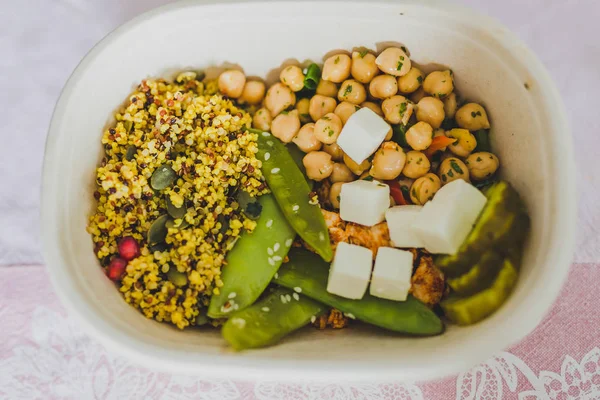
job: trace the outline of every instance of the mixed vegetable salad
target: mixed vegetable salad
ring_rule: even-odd
[[[97,257],[126,300],[148,317],[183,328],[204,325],[221,326],[223,337],[236,350],[268,346],[305,325],[340,328],[359,321],[410,336],[438,335],[444,331],[444,323],[474,324],[498,310],[516,284],[530,219],[518,194],[511,185],[498,177],[500,162],[490,147],[490,124],[486,109],[480,104],[463,100],[455,89],[453,72],[448,69],[424,73],[403,47],[390,47],[377,54],[364,48],[327,57],[323,64],[283,66],[279,81],[268,87],[260,80],[247,78],[241,70],[225,70],[213,81],[196,71],[184,71],[171,82],[164,79],[144,79],[116,114],[114,123],[103,134],[105,154],[96,174],[96,209],[88,224]]]

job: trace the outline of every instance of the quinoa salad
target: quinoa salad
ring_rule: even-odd
[[[235,350],[264,347],[305,326],[340,329],[362,322],[412,337],[442,334],[445,324],[473,325],[499,309],[516,285],[529,224],[528,212],[515,189],[500,177],[500,159],[491,149],[492,125],[484,104],[460,97],[451,68],[430,70],[413,61],[405,47],[390,47],[378,53],[362,47],[335,54],[319,62],[281,66],[278,81],[270,85],[237,69],[225,70],[214,79],[207,79],[201,70],[180,72],[174,79],[150,78],[142,80],[114,115],[114,122],[102,133],[103,158],[96,171],[95,208],[87,223],[97,259],[126,302],[148,318],[180,328],[221,329],[224,340]]]

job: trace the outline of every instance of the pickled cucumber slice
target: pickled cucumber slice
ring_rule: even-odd
[[[473,268],[472,268],[466,273],[456,278],[451,278],[447,280],[447,283],[457,295],[464,296],[471,295],[491,286],[499,271],[503,264],[503,258],[495,252],[491,251],[485,253]]]
[[[517,240],[522,240],[528,229],[529,219],[517,192],[506,181],[500,181],[486,190],[485,194],[488,200],[473,228],[456,254],[440,256],[436,260],[436,264],[448,277],[457,277],[466,273],[479,259],[487,250],[494,250],[499,252],[503,255],[504,250],[514,245]]]
[[[513,263],[508,259],[504,259],[502,267],[493,283],[490,287],[468,297],[461,297],[457,295],[451,295],[440,303],[448,319],[460,325],[470,325],[482,320],[497,310],[506,300],[512,291],[516,283],[518,275],[517,269]]]

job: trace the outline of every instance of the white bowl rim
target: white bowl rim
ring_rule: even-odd
[[[351,365],[334,362],[319,362],[258,358],[237,358],[234,363],[217,355],[204,355],[193,362],[172,359],[167,351],[139,343],[104,321],[95,318],[81,297],[72,288],[74,283],[64,269],[62,261],[56,250],[57,244],[49,227],[53,220],[54,190],[49,183],[57,155],[53,150],[58,139],[65,110],[74,87],[89,63],[119,36],[158,14],[191,7],[229,7],[247,3],[268,4],[269,0],[185,0],[158,7],[141,14],[118,27],[108,34],[89,51],[74,70],[62,90],[54,110],[46,143],[42,179],[41,215],[43,250],[51,281],[59,297],[72,316],[85,327],[85,331],[117,354],[123,354],[140,365],[172,373],[199,374],[204,378],[238,377],[239,379],[320,380],[422,381],[458,373],[493,355],[494,349],[489,350],[484,340],[473,343],[473,350],[462,359],[447,360],[443,357],[439,363],[431,368],[394,368],[394,364],[366,365],[359,363]],[[493,37],[495,31],[503,36],[505,46],[518,52],[543,87],[537,88],[542,92],[547,108],[554,110],[553,122],[569,138],[561,143],[561,163],[564,167],[559,170],[559,179],[564,185],[560,199],[562,207],[557,218],[557,227],[554,237],[560,232],[562,249],[558,251],[554,260],[555,264],[564,265],[545,292],[545,298],[539,300],[528,309],[529,319],[519,326],[514,328],[511,334],[495,340],[504,349],[531,333],[545,315],[556,298],[567,276],[574,248],[577,207],[577,199],[575,181],[575,166],[571,133],[562,101],[552,79],[546,69],[529,48],[515,35],[495,19],[478,13],[468,8],[440,0],[421,1],[373,0],[368,2],[370,6],[387,6],[401,3],[433,8],[464,19],[469,18],[471,23],[487,27]],[[289,3],[317,4],[338,3],[343,0],[310,1],[294,0],[284,0]],[[365,0],[349,0],[358,3],[365,3]]]

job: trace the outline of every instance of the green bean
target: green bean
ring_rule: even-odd
[[[307,68],[307,72],[304,79],[304,88],[311,90],[315,90],[317,87],[321,78],[321,69],[317,64],[313,63]]]
[[[289,254],[290,261],[284,264],[280,269],[274,280],[276,284],[289,288],[294,288],[309,297],[324,304],[338,309],[347,315],[367,323],[397,332],[423,336],[440,334],[444,330],[443,324],[433,311],[411,295],[403,302],[390,301],[372,296],[368,293],[360,300],[351,300],[328,293],[326,288],[328,277],[328,265],[313,254],[305,250],[299,249],[292,249]]]
[[[211,297],[208,309],[208,316],[212,318],[223,318],[233,311],[243,309],[254,303],[267,286],[278,269],[291,246],[295,233],[286,220],[272,195],[267,194],[260,197],[259,202],[262,206],[262,212],[256,227],[252,233],[245,232],[226,256],[227,264],[223,267],[221,278],[223,285],[220,289],[219,294]]]
[[[258,151],[257,156],[262,162],[262,171],[272,192],[288,222],[306,243],[314,249],[325,261],[331,261],[333,253],[326,224],[318,204],[309,203],[310,199],[311,187],[294,161],[286,147],[276,138],[267,132],[260,132],[258,136]],[[258,130],[248,129],[253,132]]]
[[[223,326],[222,334],[226,341],[236,350],[262,347],[274,344],[286,335],[308,324],[311,319],[324,311],[324,306],[302,295],[283,288],[277,288],[257,303],[241,311],[234,313]]]
[[[472,133],[475,137],[477,144],[475,150],[474,148],[474,152],[489,152],[491,151],[491,147],[489,137],[489,130],[481,129],[474,132]]]

